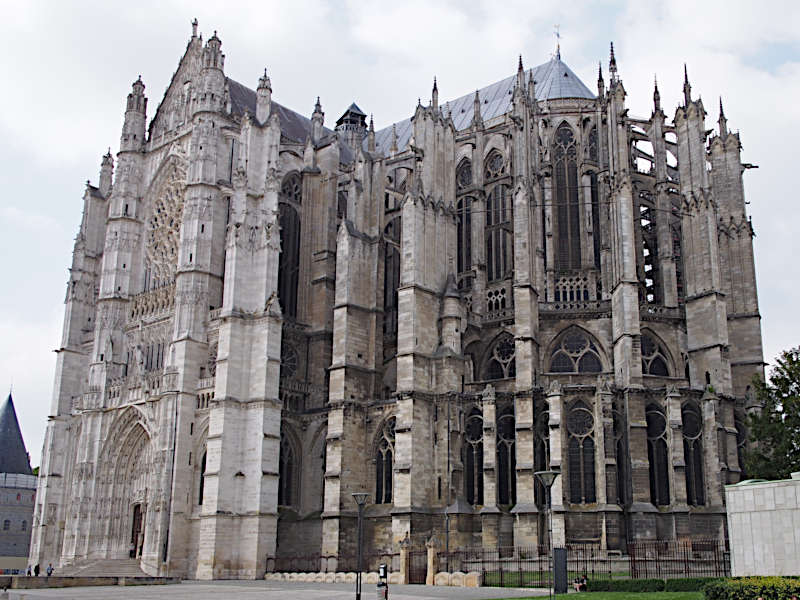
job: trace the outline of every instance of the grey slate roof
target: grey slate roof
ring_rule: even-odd
[[[550,61],[525,71],[525,83],[532,72],[535,84],[536,99],[540,101],[563,98],[573,98],[594,99],[596,96],[559,57],[554,57]],[[510,110],[513,89],[516,79],[515,74],[502,80],[478,90],[481,106],[481,118],[486,121],[506,113]],[[449,102],[450,113],[457,131],[467,129],[473,121],[474,92]],[[412,133],[411,118],[395,123],[397,135],[397,148],[402,151],[407,145]],[[391,147],[392,126],[376,131],[376,146],[379,153],[387,151]],[[445,104],[440,101],[440,107],[446,112]]]
[[[272,100],[272,108],[279,114],[282,134],[289,139],[303,143],[311,131],[312,123],[309,119]],[[227,77],[231,103],[232,112],[237,115],[243,115],[246,108],[253,118],[256,113],[256,105],[257,97],[255,91]],[[325,128],[325,133],[332,133],[329,129]]]
[[[12,473],[30,475],[32,474],[29,460],[16,415],[11,394],[10,392],[8,397],[0,406],[0,473]]]

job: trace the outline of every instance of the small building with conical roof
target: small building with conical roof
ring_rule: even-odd
[[[0,573],[11,574],[25,571],[30,542],[37,478],[32,471],[14,407],[12,396],[10,392],[8,396],[0,405]]]

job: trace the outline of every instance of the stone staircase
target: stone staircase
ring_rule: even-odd
[[[99,559],[97,560],[85,560],[56,570],[55,575],[60,576],[83,577],[144,577],[149,576],[141,570],[139,561],[134,559]]]

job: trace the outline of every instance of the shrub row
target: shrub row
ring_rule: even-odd
[[[761,596],[764,600],[791,600],[793,595],[800,597],[800,581],[794,578],[772,577],[750,577],[746,578],[724,579],[707,583],[703,588],[705,600],[752,600]]]
[[[718,581],[718,578],[706,577],[696,577],[698,578],[660,579],[623,579],[611,580],[589,581],[587,586],[589,591],[630,592],[652,592],[663,591],[682,592],[701,591],[707,583]]]

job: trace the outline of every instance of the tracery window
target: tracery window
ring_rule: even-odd
[[[598,137],[597,128],[595,125],[590,131],[588,138],[588,156],[590,160],[596,163],[599,162],[598,143]]]
[[[645,375],[664,376],[663,377],[669,376],[668,361],[665,351],[655,338],[646,332],[642,332],[641,337],[642,373]]]
[[[650,495],[651,503],[656,506],[665,506],[670,504],[669,475],[668,449],[667,438],[667,420],[662,410],[659,406],[653,404],[646,406],[646,426],[648,449]]]
[[[395,443],[395,426],[396,422],[395,417],[390,417],[384,424],[379,434],[375,455],[376,475],[375,500],[376,504],[384,504],[392,502],[393,477],[393,459]]]
[[[293,378],[297,371],[298,365],[298,356],[297,352],[291,344],[285,341],[281,344],[281,359],[280,374],[281,378]]]
[[[682,412],[683,438],[687,499],[688,505],[700,506],[705,504],[705,492],[703,470],[702,434],[703,430],[702,416],[699,408],[693,401],[683,405]]]
[[[459,276],[459,288],[464,289],[470,289],[472,286],[472,277],[470,272],[472,268],[471,237],[472,233],[472,205],[473,199],[468,196],[458,198],[456,206],[457,222],[457,267]]]
[[[507,407],[501,411],[497,419],[497,454],[496,458],[497,464],[498,503],[502,505],[511,505],[516,503],[516,480],[515,473],[516,469],[515,454],[515,420],[513,408]]]
[[[385,336],[392,338],[397,337],[398,325],[398,290],[400,279],[400,248],[402,228],[402,221],[400,215],[391,220],[384,229],[385,253],[384,267],[383,332]]]
[[[301,181],[299,175],[291,174],[284,181],[281,188],[279,203],[279,216],[281,247],[278,276],[278,297],[285,317],[296,318],[300,260],[301,223],[300,218],[300,210],[302,195]]]
[[[508,334],[503,334],[496,342],[492,348],[489,361],[487,366],[486,379],[490,380],[510,378],[516,376],[515,367],[515,343],[513,337]]]
[[[509,185],[499,184],[492,189],[487,198],[486,227],[485,233],[486,241],[487,280],[491,282],[500,280],[510,275],[513,266],[512,221],[513,209]]]
[[[600,216],[598,180],[597,174],[591,171],[589,175],[590,183],[591,209],[592,219],[592,235],[594,259],[595,268],[599,270],[601,266],[600,250],[601,246]],[[598,293],[598,298],[600,297],[600,293]]]
[[[294,500],[293,488],[296,475],[296,459],[294,449],[288,436],[282,429],[280,439],[279,475],[278,496],[278,506],[291,506]]]
[[[552,154],[555,178],[555,219],[556,257],[556,271],[568,272],[580,269],[581,265],[580,217],[579,212],[576,141],[572,130],[566,123],[562,123],[556,130],[553,141],[554,145]]]
[[[549,371],[557,373],[602,373],[602,364],[598,350],[594,342],[584,331],[577,327],[571,327],[562,337],[551,354]]]
[[[595,448],[593,436],[594,428],[594,417],[588,406],[582,401],[577,401],[572,405],[567,418],[567,431],[569,436],[568,453],[569,498],[571,503],[596,503],[595,470]]]
[[[615,447],[616,467],[616,487],[617,503],[620,505],[627,505],[630,501],[628,478],[627,424],[627,420],[620,404],[615,400],[612,405],[612,412],[613,434]]]
[[[465,422],[463,452],[463,461],[465,476],[465,494],[468,503],[474,505],[483,505],[483,417],[479,409],[473,408]]]
[[[490,181],[505,176],[507,173],[507,165],[502,154],[498,150],[493,150],[485,161],[485,180]]]
[[[473,182],[472,171],[472,167],[470,161],[464,158],[459,164],[456,171],[456,188],[458,193],[471,187]]]

